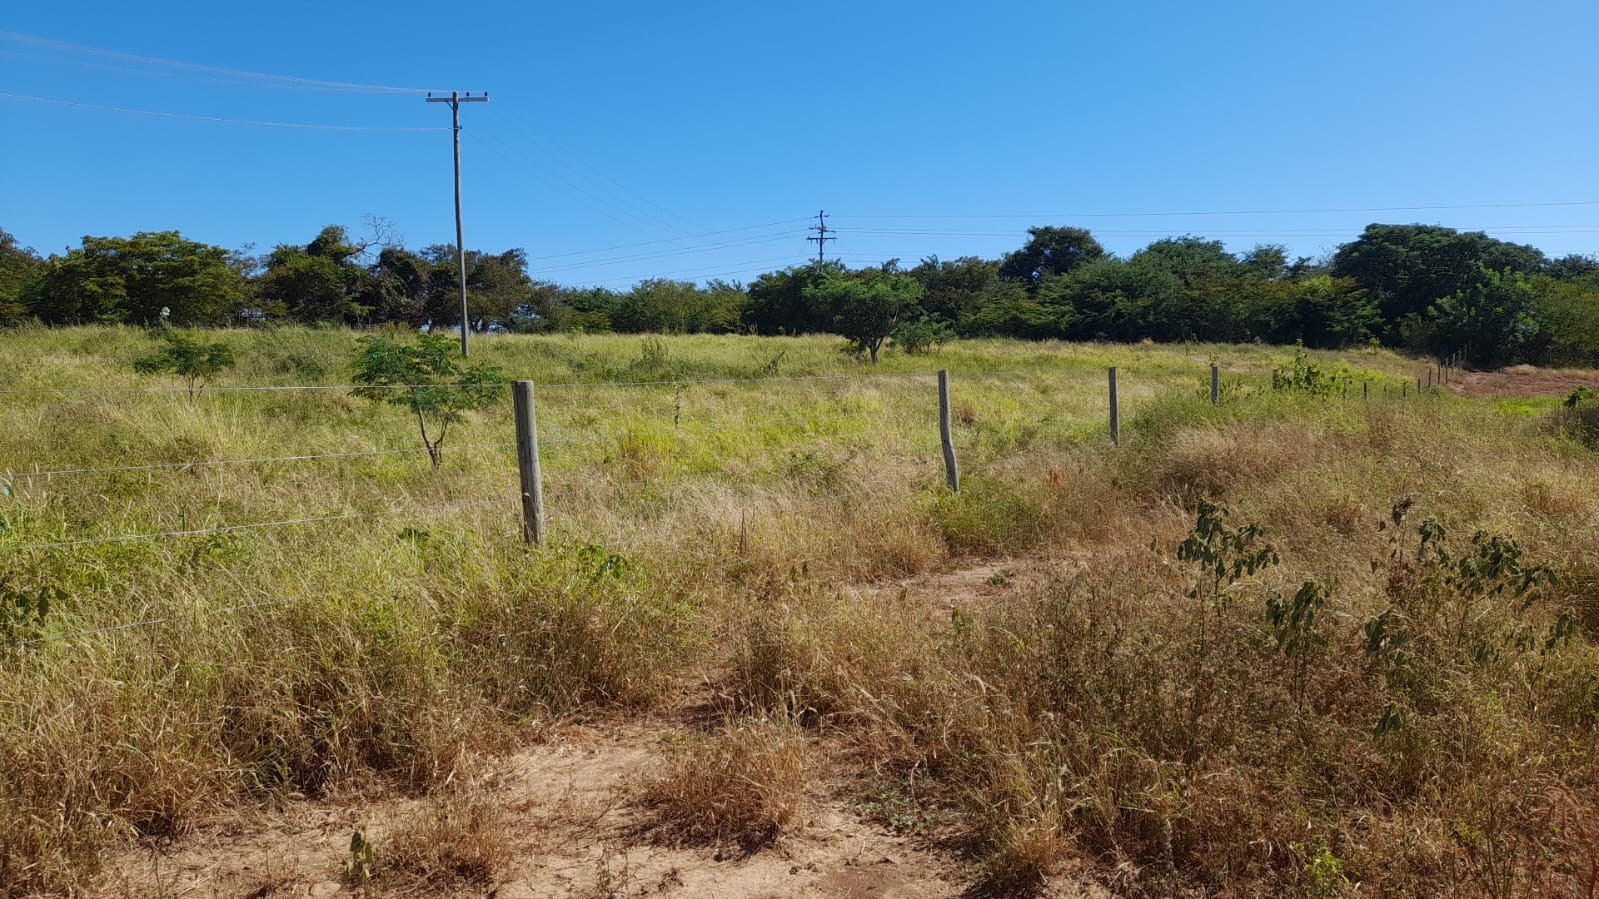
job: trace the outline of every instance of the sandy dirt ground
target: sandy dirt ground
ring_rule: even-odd
[[[1510,368],[1492,371],[1460,371],[1453,373],[1447,387],[1455,392],[1466,396],[1483,397],[1502,396],[1507,397],[1566,396],[1581,384],[1599,390],[1599,371],[1538,369],[1527,366],[1516,366]]]
[[[494,761],[480,786],[505,812],[513,859],[491,885],[430,887],[384,879],[383,848],[396,824],[428,811],[424,800],[399,796],[378,786],[319,801],[293,797],[278,809],[249,808],[210,822],[170,844],[126,851],[111,858],[92,895],[172,899],[185,897],[469,896],[521,899],[671,896],[717,899],[776,897],[825,897],[841,899],[978,896],[974,868],[956,852],[924,836],[902,834],[870,820],[851,798],[848,770],[820,771],[813,776],[803,820],[777,843],[749,853],[732,846],[678,845],[636,798],[640,786],[659,771],[672,746],[706,727],[706,684],[685,685],[681,706],[646,719],[563,727],[541,742]],[[1027,563],[994,563],[859,589],[904,591],[942,618],[958,605],[991,601],[1028,584]],[[376,848],[375,878],[363,887],[342,877],[352,834],[359,829]],[[1064,875],[1041,894],[1058,899],[1107,896],[1102,890]],[[817,758],[839,757],[820,746]]]

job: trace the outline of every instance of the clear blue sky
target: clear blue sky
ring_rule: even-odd
[[[744,278],[810,257],[803,219],[826,207],[840,239],[828,251],[852,264],[998,254],[1021,245],[1027,225],[1090,226],[1110,249],[1125,254],[1162,235],[1192,233],[1224,239],[1233,251],[1272,241],[1309,256],[1328,251],[1371,221],[1424,222],[1484,230],[1556,253],[1599,251],[1599,10],[1594,0],[1534,2],[1146,3],[594,3],[390,4],[283,3],[268,5],[88,2],[10,4],[0,29],[0,93],[185,115],[370,128],[443,128],[448,108],[409,93],[321,89],[73,50],[32,38],[203,66],[366,85],[490,91],[491,103],[462,107],[468,246],[527,249],[536,278],[622,287],[645,276]],[[231,247],[307,242],[325,223],[360,229],[366,215],[388,218],[411,247],[453,241],[449,133],[275,128],[131,114],[0,97],[0,225],[42,252],[59,252],[82,236],[165,229]],[[1277,214],[1163,214],[1295,209]]]

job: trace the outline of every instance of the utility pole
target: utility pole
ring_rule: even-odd
[[[460,333],[463,358],[468,355],[468,333],[469,329],[461,197],[460,136],[459,104],[463,102],[487,102],[489,98],[486,91],[477,97],[468,92],[463,95],[453,90],[448,97],[434,97],[430,92],[425,101],[449,103],[451,108],[454,155],[454,184],[457,262],[460,291]]]
[[[835,230],[827,227],[825,223],[826,216],[825,209],[818,212],[818,225],[811,226],[810,230],[817,232],[815,235],[806,237],[807,241],[815,241],[818,245],[818,253],[817,262],[821,265],[825,260],[825,242],[830,241],[835,241],[839,238],[828,235]]]

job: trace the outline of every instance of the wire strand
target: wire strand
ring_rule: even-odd
[[[330,90],[379,93],[427,93],[428,89],[325,80],[257,72],[138,55],[96,47],[63,42],[37,36],[0,30],[0,40],[33,45],[61,51],[86,54],[152,66],[163,66],[252,81],[271,83],[284,86]]]
[[[61,476],[97,473],[107,473],[175,469],[228,465],[260,464],[328,459],[339,459],[417,454],[427,452],[424,447],[391,450],[252,458],[248,459],[195,460],[177,462],[127,466],[60,469],[41,471],[8,471],[6,476],[13,479]],[[516,445],[514,441],[471,444],[448,447],[453,451],[480,448],[496,448]]]
[[[231,533],[250,530],[379,517],[413,512],[472,508],[505,503],[510,501],[495,499],[461,503],[401,508],[368,513],[349,513],[301,519],[251,523],[213,528],[140,534],[129,534],[46,543],[26,544],[18,546],[0,546],[0,551],[18,553],[28,551],[77,547],[81,546],[155,539],[170,539]]]
[[[193,114],[126,108],[37,96],[0,92],[0,98],[35,102],[98,111],[140,115],[163,118],[199,121],[211,123],[305,130],[318,130],[348,132],[403,132],[418,133],[441,132],[449,129],[438,127],[397,127],[334,125],[306,123],[292,123],[217,117]]]
[[[17,648],[82,637],[123,631],[173,622],[179,619],[175,616],[147,619],[138,621],[47,636],[0,645],[5,648]],[[221,615],[267,607],[283,605],[294,601],[294,599],[284,599],[264,601],[214,610],[212,614]]]

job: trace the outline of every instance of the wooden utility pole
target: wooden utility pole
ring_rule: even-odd
[[[818,225],[812,226],[810,230],[817,232],[815,235],[806,237],[807,241],[815,241],[818,245],[818,253],[817,262],[821,265],[825,260],[825,242],[830,241],[837,241],[836,237],[829,236],[834,230],[827,227],[825,223],[826,216],[825,209],[818,212]]]
[[[434,97],[430,92],[425,101],[449,103],[452,112],[453,153],[454,161],[454,188],[457,262],[460,293],[460,326],[461,346],[463,357],[468,356],[468,340],[469,320],[467,304],[466,271],[464,255],[464,241],[461,196],[460,134],[459,105],[464,102],[487,102],[489,98],[486,91],[477,97],[468,92],[463,95],[453,90],[449,97]]]

